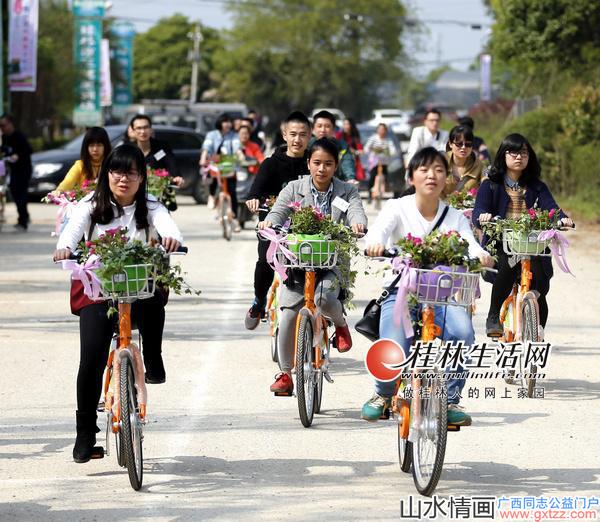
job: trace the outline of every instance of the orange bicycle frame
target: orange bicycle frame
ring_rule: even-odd
[[[520,331],[521,316],[520,311],[520,306],[526,293],[529,292],[533,274],[531,271],[531,261],[529,258],[521,259],[521,274],[519,286],[513,285],[511,293],[504,301],[501,308],[500,317],[500,321],[503,325],[510,306],[508,305],[513,304],[512,311],[513,315],[512,319],[513,331],[504,331],[507,333],[500,338],[506,342],[513,342],[516,338],[517,332]]]

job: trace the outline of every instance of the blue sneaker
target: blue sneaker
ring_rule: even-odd
[[[373,422],[379,420],[382,416],[386,408],[390,408],[391,400],[390,398],[383,397],[375,393],[372,398],[363,405],[361,413],[361,418],[368,421]]]
[[[463,409],[463,408],[456,404],[448,404],[447,417],[447,423],[450,424],[460,426],[470,426],[472,422],[471,418]]]

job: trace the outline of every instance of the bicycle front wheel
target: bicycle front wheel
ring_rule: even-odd
[[[229,197],[224,197],[220,207],[221,211],[220,216],[223,229],[223,238],[230,242],[233,232],[233,220],[231,216],[231,202]]]
[[[431,496],[436,487],[442,472],[445,453],[447,434],[447,395],[441,392],[446,385],[440,376],[434,373],[430,373],[426,376],[418,379],[413,398],[411,415],[414,419],[414,424],[411,420],[411,436],[413,444],[412,461],[412,469],[414,482],[417,489],[422,495]]]
[[[403,426],[405,422],[410,422],[410,413],[409,415],[410,407],[406,401],[402,400],[398,420],[398,450],[399,462],[401,470],[406,473],[410,473],[412,462],[412,453],[413,449],[412,442],[408,441],[407,434],[403,432]]]
[[[272,332],[271,339],[271,353],[272,361],[278,363],[278,340],[279,330],[277,327],[273,333]]]
[[[122,445],[120,449],[123,454],[131,485],[134,490],[138,490],[142,487],[143,472],[142,431],[142,425],[139,416],[133,368],[132,362],[129,356],[125,354],[121,361],[120,389],[121,399],[121,441]]]
[[[531,299],[526,299],[523,304],[523,330],[522,335],[523,347],[526,351],[528,342],[538,342],[539,328],[538,310],[535,302]],[[526,366],[525,361],[526,353],[521,353],[519,357],[520,363],[521,378],[524,386],[527,390],[527,394],[529,398],[533,397],[536,380],[535,375],[537,371],[536,365],[532,364]]]
[[[297,339],[296,362],[296,389],[300,419],[304,427],[310,427],[312,423],[315,410],[316,372],[314,365],[313,334],[313,329],[311,321],[308,316],[300,316]]]

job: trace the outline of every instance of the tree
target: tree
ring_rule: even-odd
[[[181,14],[176,14],[170,17],[162,19],[145,33],[137,34],[134,43],[134,69],[133,73],[134,97],[138,99],[145,98],[154,98],[179,99],[182,87],[190,85],[191,65],[188,59],[188,55],[192,48],[192,43],[187,34],[193,31],[194,23]],[[200,93],[209,88],[211,84],[208,72],[212,69],[212,62],[215,51],[221,47],[220,39],[218,31],[206,27],[202,27],[201,59],[198,84]]]
[[[76,100],[75,87],[77,73],[74,63],[73,38],[74,27],[72,14],[68,7],[66,0],[41,0],[40,5],[38,43],[37,91],[33,92],[16,92],[11,94],[11,109],[22,129],[31,135],[39,135],[41,127],[48,129],[48,138],[52,138],[59,129],[63,119],[70,118]]]
[[[342,108],[349,116],[364,117],[377,104],[377,88],[385,82],[401,78],[402,74],[399,65],[403,58],[400,37],[403,29],[405,10],[399,0],[381,0],[376,3],[369,0],[349,0],[341,4],[335,0],[306,0],[301,3],[291,0],[266,0],[256,1],[232,0],[230,5],[235,27],[225,35],[225,48],[217,54],[215,77],[219,83],[219,94],[225,99],[243,101],[279,119],[292,109],[297,108],[307,111],[319,106]]]

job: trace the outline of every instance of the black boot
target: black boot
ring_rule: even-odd
[[[145,377],[145,382],[149,384],[161,384],[166,382],[166,374],[161,353],[157,353],[150,354],[144,353],[144,362],[146,370]]]
[[[497,338],[502,336],[503,332],[503,327],[500,322],[498,314],[489,314],[486,323],[486,333],[488,337]]]
[[[97,427],[96,422],[97,416],[95,412],[84,412],[76,411],[76,425],[77,435],[73,451],[73,458],[75,462],[80,463],[88,462],[92,458],[102,458],[104,454],[103,448],[95,446],[96,442],[96,433],[100,431]]]

